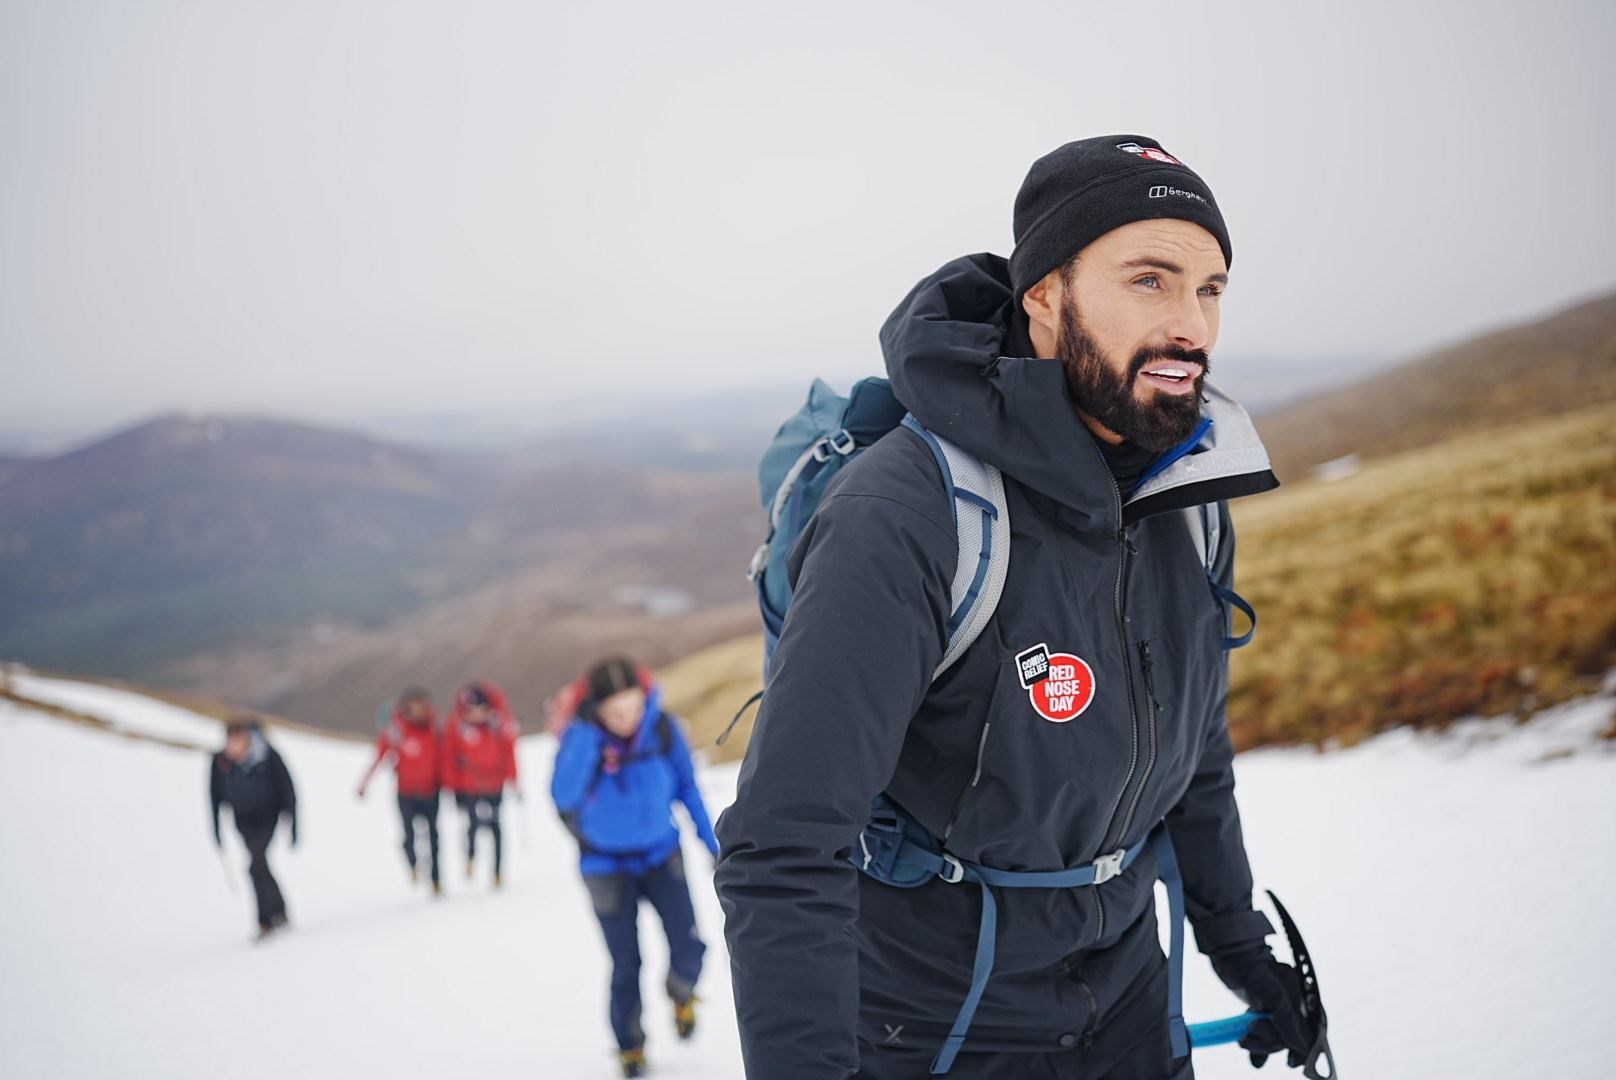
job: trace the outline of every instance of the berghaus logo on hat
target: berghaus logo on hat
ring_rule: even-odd
[[[1176,165],[1182,165],[1183,163],[1163,150],[1155,147],[1148,147],[1132,142],[1117,144],[1117,149],[1138,156],[1154,161]]]

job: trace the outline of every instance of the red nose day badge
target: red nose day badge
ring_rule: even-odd
[[[1028,691],[1032,705],[1039,715],[1052,722],[1064,723],[1082,714],[1092,702],[1095,688],[1093,672],[1087,663],[1077,656],[1065,653],[1051,653],[1047,645],[1041,643],[1016,655],[1017,671],[1021,686]]]

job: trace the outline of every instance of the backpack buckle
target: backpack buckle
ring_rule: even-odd
[[[1126,854],[1125,849],[1120,849],[1098,858],[1092,863],[1095,873],[1094,885],[1099,885],[1120,875],[1123,869],[1122,864]]]
[[[855,438],[844,428],[826,436],[815,445],[813,455],[816,460],[822,463],[828,462],[833,454],[844,456],[851,454],[856,447]]]
[[[945,867],[937,874],[941,879],[951,884],[958,883],[964,880],[964,867],[958,859],[944,852],[941,856]]]

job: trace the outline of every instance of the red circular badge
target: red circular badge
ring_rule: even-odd
[[[1048,675],[1031,686],[1028,691],[1034,708],[1044,719],[1063,724],[1082,714],[1093,701],[1095,686],[1093,672],[1085,661],[1073,655],[1053,652],[1049,657]]]

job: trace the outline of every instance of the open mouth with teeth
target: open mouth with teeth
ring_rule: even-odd
[[[1191,362],[1165,361],[1147,366],[1141,371],[1139,377],[1148,384],[1169,394],[1188,394],[1194,392],[1196,379],[1204,370],[1201,365]]]

